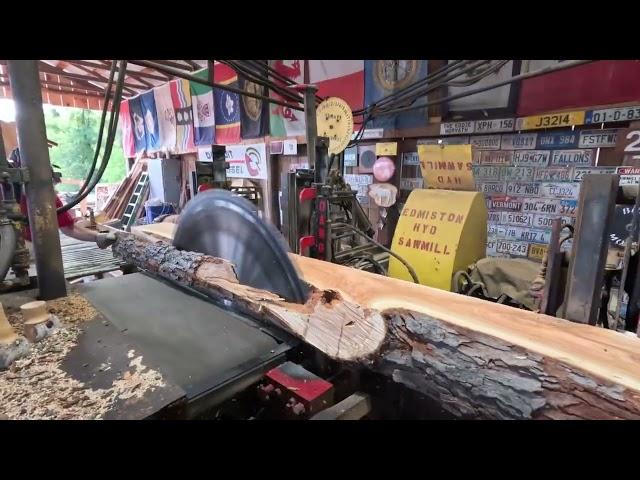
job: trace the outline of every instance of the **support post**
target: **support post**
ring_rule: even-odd
[[[315,183],[321,183],[321,168],[318,168],[316,147],[317,141],[317,122],[316,113],[315,94],[317,91],[317,87],[313,85],[301,85],[304,95],[304,106],[306,131],[307,153],[309,166],[315,170]]]
[[[36,60],[9,60],[8,65],[11,89],[16,107],[16,121],[21,159],[29,173],[29,181],[26,187],[28,210],[32,240],[34,248],[40,296],[45,301],[66,295],[66,289],[57,219],[56,206],[46,134],[39,77],[38,64]]]

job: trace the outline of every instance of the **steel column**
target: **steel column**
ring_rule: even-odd
[[[321,183],[321,169],[317,163],[317,154],[316,150],[317,138],[316,98],[317,87],[313,85],[303,85],[304,102],[304,106],[306,133],[307,153],[309,167],[315,169],[315,183]]]
[[[40,297],[45,300],[66,296],[66,289],[58,228],[55,198],[42,104],[38,64],[36,60],[8,60],[10,82],[16,109],[16,122],[21,159],[29,173],[29,181],[26,186],[26,190],[31,233],[35,256]]]

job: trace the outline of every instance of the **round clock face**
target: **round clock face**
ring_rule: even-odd
[[[254,121],[258,121],[261,115],[262,111],[262,104],[263,100],[257,98],[245,96],[243,94],[242,99],[245,111],[249,118]],[[255,83],[247,81],[244,85],[244,90],[250,93],[264,95],[264,87]]]
[[[375,79],[377,84],[382,88],[386,90],[393,90],[403,88],[413,82],[417,75],[418,60],[377,60],[375,66]]]

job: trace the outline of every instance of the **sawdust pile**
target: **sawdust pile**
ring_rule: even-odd
[[[129,369],[124,371],[107,389],[91,389],[81,382],[69,376],[60,366],[65,357],[76,344],[79,336],[82,332],[81,322],[93,319],[97,312],[84,298],[75,293],[66,298],[48,302],[48,310],[58,316],[63,326],[52,335],[31,346],[29,354],[15,362],[8,370],[0,371],[0,418],[19,419],[102,419],[118,400],[127,400],[133,398],[140,398],[148,391],[163,387],[165,383],[160,373],[146,367],[142,362],[142,356],[136,356],[133,350],[129,351]],[[22,326],[22,317],[18,311],[8,314],[9,321],[21,334]],[[103,364],[100,368],[107,371],[111,366]]]

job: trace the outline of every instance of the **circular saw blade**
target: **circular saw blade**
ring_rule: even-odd
[[[329,143],[328,154],[337,154],[345,150],[351,139],[353,132],[353,115],[349,104],[339,97],[330,97],[319,104],[316,110],[318,136],[329,138]]]
[[[234,268],[240,283],[275,293],[290,302],[305,303],[307,296],[307,290],[288,255],[288,248],[281,235],[274,227],[262,221],[258,216],[254,205],[247,200],[224,190],[211,190],[198,194],[188,203],[180,216],[173,243],[176,248],[202,253],[225,259],[234,264]]]

